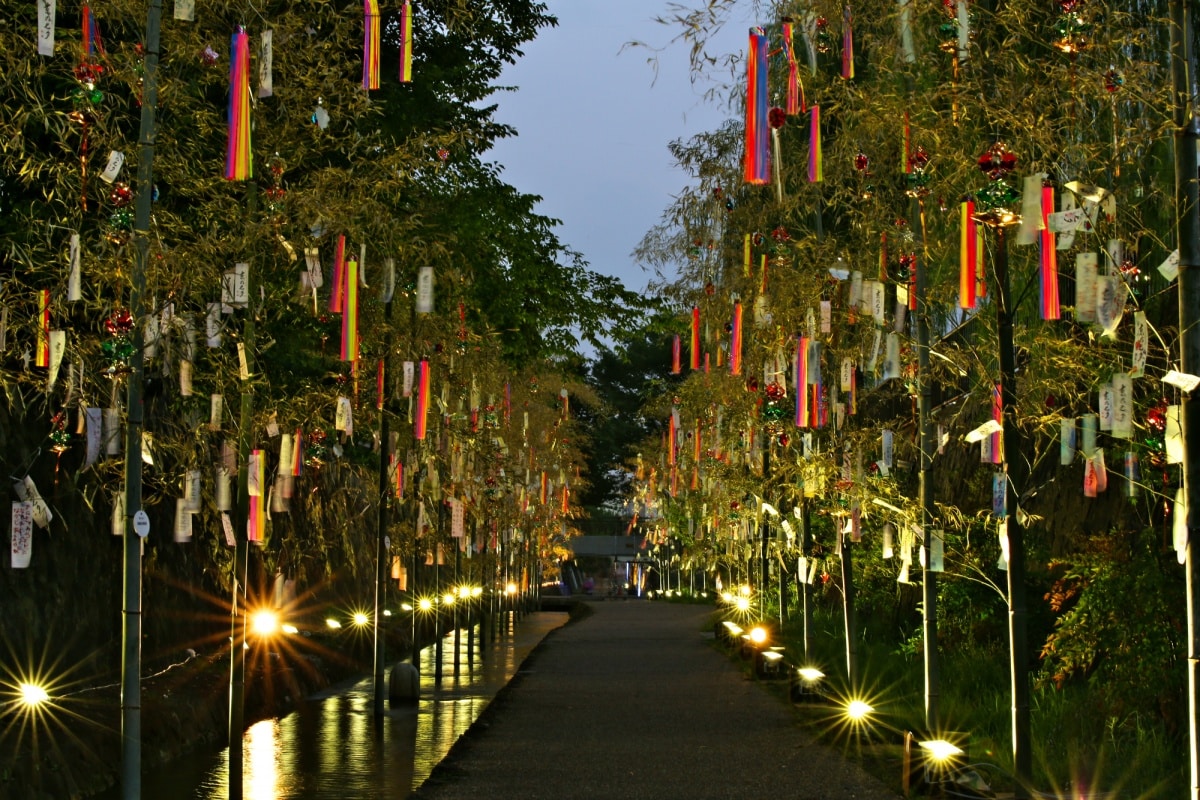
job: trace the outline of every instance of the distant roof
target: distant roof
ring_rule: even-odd
[[[613,536],[591,535],[576,537],[570,540],[569,544],[575,556],[598,556],[617,557],[621,556],[630,557],[635,556],[643,550],[645,539],[640,536]]]

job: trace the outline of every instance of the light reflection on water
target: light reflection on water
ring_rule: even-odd
[[[549,631],[565,622],[565,614],[537,613],[528,617],[483,653],[477,642],[469,659],[465,632],[458,643],[452,633],[444,640],[443,675],[439,685],[434,682],[434,648],[426,648],[421,655],[422,696],[417,706],[386,707],[384,717],[377,721],[372,713],[373,685],[370,677],[313,698],[285,718],[259,721],[248,728],[243,739],[243,791],[245,800],[376,800],[404,798],[422,784],[454,743],[469,728],[495,694],[511,678],[532,647]],[[219,753],[192,757],[142,779],[142,796],[159,800],[225,800],[228,796],[228,750]],[[453,667],[455,646],[460,647],[458,674]],[[100,796],[117,798],[119,789]]]

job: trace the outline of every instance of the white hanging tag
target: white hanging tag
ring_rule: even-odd
[[[210,414],[209,429],[212,431],[219,431],[222,425],[223,411],[223,395],[219,394],[212,394],[210,398]]]
[[[1134,336],[1132,356],[1132,365],[1129,375],[1134,378],[1143,377],[1148,356],[1149,342],[1149,328],[1146,316],[1143,311],[1136,311],[1134,315]]]
[[[181,360],[179,367],[179,378],[180,392],[181,396],[186,397],[192,396],[192,362],[187,360]]]
[[[421,314],[432,313],[434,306],[434,274],[433,267],[421,267],[418,272],[416,292],[416,313]]]
[[[88,407],[84,411],[86,450],[84,468],[90,467],[98,461],[101,449],[102,435],[102,416],[101,409]]]
[[[81,246],[79,233],[72,233],[69,240],[69,269],[67,302],[75,302],[82,299],[81,282]]]
[[[273,29],[264,29],[259,34],[259,64],[257,97],[262,98],[273,96]],[[178,0],[177,7],[178,12]]]
[[[176,543],[186,543],[192,541],[192,513],[187,507],[187,501],[182,498],[178,498],[176,502],[175,519],[173,533],[173,538]]]
[[[113,183],[118,176],[125,161],[125,155],[119,151],[111,150],[105,168],[99,175],[100,179],[110,184]]]
[[[184,506],[189,512],[197,513],[201,510],[202,494],[202,474],[200,470],[193,469],[188,471],[185,476],[184,491]]]
[[[115,408],[107,408],[103,410],[102,423],[102,435],[105,445],[105,455],[110,456],[115,456],[120,454],[122,448],[119,409]]]
[[[54,56],[56,21],[56,0],[37,0],[37,54],[43,56]]]
[[[222,307],[220,303],[209,303],[206,318],[206,343],[209,348],[217,348],[221,346],[223,339],[221,331],[221,313]]]
[[[33,531],[33,512],[32,503],[28,501],[12,502],[11,509],[10,535],[11,547],[11,568],[20,569],[28,568],[31,562]]]
[[[1076,321],[1083,323],[1093,323],[1097,321],[1096,299],[1097,295],[1097,271],[1098,255],[1093,252],[1076,254],[1076,284],[1075,315]]]
[[[173,16],[175,20],[186,21],[194,21],[195,17],[195,0],[175,0]]]
[[[1060,465],[1066,466],[1072,464],[1075,458],[1076,446],[1076,421],[1074,417],[1062,418],[1060,425]]]
[[[1131,439],[1133,434],[1132,379],[1127,373],[1117,373],[1112,376],[1111,391],[1112,421],[1111,435],[1115,438]]]

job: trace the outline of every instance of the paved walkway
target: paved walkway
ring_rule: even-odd
[[[595,615],[552,634],[521,671],[518,678],[436,770],[415,797],[425,800],[492,798],[534,800],[587,800],[591,798],[681,800],[786,798],[790,800],[885,800],[895,795],[830,749],[817,745],[797,725],[794,711],[747,678],[702,635],[708,607],[642,602],[596,602]]]

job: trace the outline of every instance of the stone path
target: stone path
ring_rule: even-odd
[[[816,744],[797,724],[795,712],[740,672],[703,634],[708,607],[631,601],[593,603],[594,615],[552,634],[522,669],[516,681],[496,701],[415,796],[421,800],[508,798],[559,800],[667,798],[759,800],[774,797],[790,800],[885,800],[896,796],[835,751]]]

